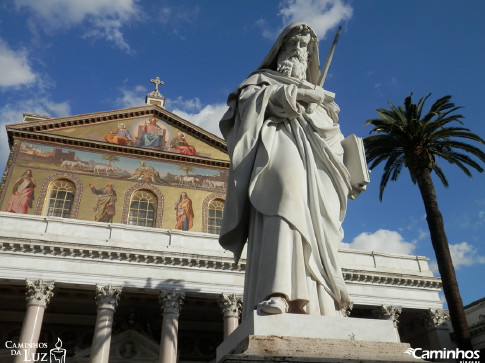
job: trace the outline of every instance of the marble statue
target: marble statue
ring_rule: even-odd
[[[349,172],[343,162],[342,134],[338,122],[339,108],[333,98],[334,94],[316,86],[320,74],[317,36],[311,27],[303,23],[293,23],[284,29],[262,64],[228,96],[228,110],[220,122],[220,129],[226,141],[231,162],[220,244],[232,252],[238,262],[247,240],[247,262],[245,279],[243,320],[254,308],[266,314],[287,313],[300,313],[331,316],[339,316],[339,311],[350,304],[337,255],[343,236],[342,224],[346,211],[348,197],[364,188],[351,184]]]

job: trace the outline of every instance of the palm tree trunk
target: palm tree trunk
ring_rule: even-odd
[[[463,305],[458,286],[445,231],[442,215],[438,207],[436,194],[429,169],[423,168],[418,171],[415,174],[424,204],[433,248],[436,256],[439,272],[441,277],[444,294],[447,302],[450,315],[450,319],[454,330],[458,347],[464,350],[471,350],[472,348],[470,335]]]

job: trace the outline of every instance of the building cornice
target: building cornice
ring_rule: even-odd
[[[243,258],[236,266],[231,257],[226,257],[194,254],[178,251],[156,251],[117,247],[109,246],[103,247],[86,244],[27,240],[18,241],[14,238],[3,237],[0,243],[0,254],[16,254],[48,257],[52,258],[85,259],[91,262],[126,263],[134,264],[168,266],[176,268],[205,269],[244,273],[246,262]],[[431,289],[436,290],[442,289],[441,279],[437,278],[394,273],[379,273],[362,270],[353,270],[342,268],[344,279],[347,283],[378,285]]]
[[[155,251],[116,247],[101,247],[85,244],[25,240],[21,242],[15,241],[7,241],[11,238],[4,237],[0,243],[0,253],[11,254],[25,254],[56,258],[87,259],[91,262],[150,264],[185,268],[208,269],[230,271],[244,271],[245,266],[245,262],[236,265],[231,257],[225,257],[193,254],[176,251]]]
[[[345,282],[370,284],[402,286],[407,286],[417,288],[437,289],[438,291],[442,286],[441,278],[431,277],[423,277],[414,275],[393,273],[386,273],[382,272],[378,273],[361,270],[342,269]]]
[[[484,319],[470,326],[470,332],[471,336],[477,336],[484,332],[485,332],[485,319]]]

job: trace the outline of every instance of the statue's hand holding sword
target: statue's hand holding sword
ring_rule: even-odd
[[[323,87],[328,71],[331,62],[335,51],[336,45],[338,41],[342,27],[340,26],[335,37],[330,51],[328,55],[324,65],[320,73],[318,84],[314,86],[314,90],[318,87]],[[314,111],[318,105],[317,103],[309,103],[307,107],[306,112],[310,114],[314,112]]]

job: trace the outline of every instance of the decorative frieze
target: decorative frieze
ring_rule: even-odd
[[[238,318],[242,310],[242,297],[235,294],[229,294],[229,295],[222,293],[218,299],[218,303],[222,310],[224,317],[236,317]]]
[[[375,315],[378,319],[389,320],[393,321],[394,327],[398,327],[399,317],[402,311],[402,307],[400,306],[388,305],[382,305],[378,307],[377,307],[375,311]]]
[[[161,304],[161,308],[163,313],[174,313],[179,314],[182,307],[185,296],[185,291],[179,290],[161,290],[159,298]]]
[[[96,285],[96,299],[97,309],[105,309],[116,310],[122,289],[122,287],[116,287],[109,285],[104,286]]]
[[[447,310],[439,309],[433,309],[431,308],[429,309],[423,313],[422,319],[423,325],[427,328],[435,328],[443,324],[448,320],[450,319],[450,316],[448,311]]]
[[[27,305],[37,305],[46,307],[50,301],[51,297],[53,296],[54,282],[45,282],[42,280],[30,281],[32,280],[26,280],[27,291],[26,294]]]

